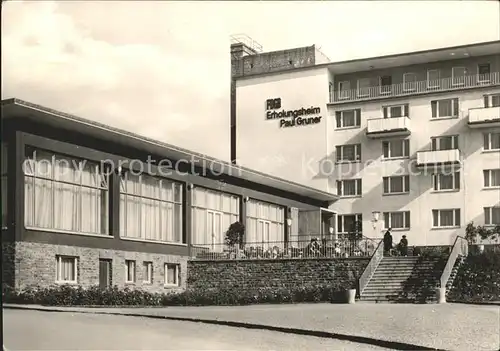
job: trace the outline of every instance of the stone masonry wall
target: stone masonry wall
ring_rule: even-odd
[[[369,258],[348,258],[344,259],[309,259],[267,260],[214,261],[188,261],[188,267],[187,288],[192,289],[232,289],[246,291],[262,288],[291,288],[301,286],[328,285],[333,286],[339,291],[350,288],[362,274],[369,261]]]
[[[3,269],[3,284],[9,284],[4,278],[14,274],[15,289],[22,289],[29,286],[37,286],[46,287],[55,285],[56,271],[56,255],[62,255],[78,257],[78,285],[85,287],[99,284],[99,259],[112,259],[112,284],[122,288],[127,287],[131,289],[138,288],[146,291],[168,293],[185,289],[187,273],[187,257],[170,255],[152,254],[140,252],[132,252],[57,245],[25,242],[17,242],[3,245],[2,250],[3,255],[8,254],[12,262]],[[164,287],[164,263],[180,264],[180,287]],[[125,283],[125,260],[136,260],[136,283]],[[153,262],[153,284],[143,283],[144,276],[143,262]],[[15,244],[15,255],[13,254]]]

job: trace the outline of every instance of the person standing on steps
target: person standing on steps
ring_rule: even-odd
[[[393,238],[391,234],[391,228],[388,228],[388,229],[384,235],[383,241],[384,245],[384,255],[386,256],[390,255],[393,243]]]
[[[401,255],[402,256],[407,256],[408,254],[408,240],[406,239],[406,235],[403,235],[401,241],[400,239],[399,247]]]

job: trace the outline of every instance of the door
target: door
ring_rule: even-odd
[[[222,252],[224,247],[224,234],[222,228],[222,213],[214,211],[207,211],[207,231],[211,238],[211,251]]]
[[[102,289],[110,288],[112,283],[111,276],[111,265],[112,261],[107,259],[99,259],[99,287]]]

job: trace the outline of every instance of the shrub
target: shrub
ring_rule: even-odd
[[[455,300],[467,302],[490,301],[500,301],[500,253],[492,251],[486,251],[481,254],[468,256],[464,262],[460,267],[458,271],[452,287],[447,298]]]
[[[307,285],[294,287],[268,288],[261,288],[243,292],[228,288],[224,289],[187,290],[182,292],[166,294],[152,293],[139,290],[119,289],[116,286],[108,289],[101,289],[95,286],[86,289],[67,285],[46,288],[30,287],[18,292],[8,287],[3,288],[2,296],[4,302],[22,304],[39,304],[53,306],[197,306],[220,305],[245,305],[261,303],[289,303],[312,302],[330,302],[339,301],[344,297],[341,293],[342,289],[338,286],[332,285]]]

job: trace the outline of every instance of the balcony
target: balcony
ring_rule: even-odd
[[[410,127],[410,119],[407,117],[395,117],[393,118],[387,118],[369,119],[368,121],[366,135],[371,138],[379,138],[395,136],[407,136],[411,134]]]
[[[417,167],[426,167],[439,166],[452,165],[450,166],[460,165],[460,151],[457,149],[452,149],[450,150],[443,150],[427,151],[423,151],[417,152]]]
[[[376,86],[358,89],[354,89],[341,91],[333,91],[330,97],[330,104],[338,104],[361,101],[366,101],[376,99],[385,99],[399,97],[428,94],[433,93],[493,86],[500,86],[500,72],[495,72],[485,75],[479,75],[477,74],[451,78],[445,78],[433,81],[427,80],[401,83],[383,86]]]
[[[469,109],[469,116],[468,123],[470,128],[485,128],[500,127],[500,105],[499,107],[481,108],[477,108]]]

